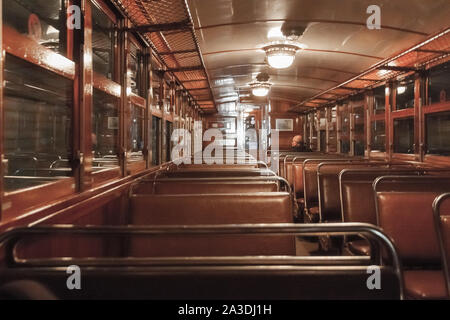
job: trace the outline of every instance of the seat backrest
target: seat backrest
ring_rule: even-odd
[[[244,177],[274,175],[272,171],[264,169],[258,169],[254,168],[250,169],[235,169],[231,168],[213,169],[204,169],[203,167],[201,168],[180,169],[172,172],[167,172],[163,175],[170,177],[184,177],[188,178],[197,177]]]
[[[131,224],[136,225],[201,225],[263,223],[293,223],[291,195],[283,192],[270,192],[272,193],[210,194],[151,195],[132,195],[131,200]],[[262,236],[249,237],[237,235],[232,237],[220,236],[166,236],[152,239],[150,247],[148,241],[133,238],[130,242],[130,256],[191,256],[256,255],[295,255],[295,237],[290,235],[270,237]]]
[[[357,160],[344,160],[337,158],[332,159],[308,159],[303,162],[303,184],[304,192],[305,208],[310,208],[314,206],[318,206],[319,199],[318,198],[318,192],[317,169],[320,163],[331,162],[341,161],[349,163],[353,161],[361,162],[362,160],[358,158]]]
[[[442,193],[450,190],[450,177],[428,177],[386,176],[375,179],[374,186],[378,225],[392,238],[397,247],[399,255],[404,265],[408,266],[441,265],[441,256],[439,248],[437,235],[434,224],[433,219],[432,205],[435,198]]]
[[[325,162],[320,164],[317,169],[318,188],[319,210],[321,222],[330,221],[342,220],[341,209],[341,202],[339,182],[339,175],[341,171],[349,168],[358,169],[383,168],[387,169],[388,167],[395,168],[402,168],[402,166],[397,165],[394,167],[383,162],[375,161],[365,162],[351,161],[353,162]]]
[[[279,191],[279,184],[275,181],[260,181],[250,182],[242,181],[238,182],[234,181],[211,181],[213,182],[205,181],[176,181],[167,180],[163,181],[154,181],[156,182],[149,181],[137,184],[138,185],[133,186],[133,194],[198,194],[223,193],[245,193],[268,192],[275,192]]]
[[[444,273],[446,278],[446,283],[448,295],[450,298],[450,193],[446,193],[436,197],[433,203],[434,219],[436,231],[437,231],[444,269]]]
[[[381,176],[396,175],[417,175],[421,172],[414,169],[384,168],[378,168],[362,169],[351,168],[342,170],[339,176],[339,185],[341,205],[341,216],[343,222],[364,222],[377,225],[375,202],[373,188],[373,183],[376,178]]]
[[[295,194],[297,198],[303,198],[304,196],[303,174],[303,163],[293,163],[292,167],[293,171],[293,181],[294,181],[293,185],[293,189]]]
[[[171,225],[176,224],[180,225],[205,224],[227,224],[264,223],[288,223],[292,222],[292,211],[290,197],[288,193],[282,192],[272,192],[268,193],[250,193],[228,194],[180,194],[172,195],[168,194],[160,195],[133,195],[131,198],[131,224],[148,225]]]

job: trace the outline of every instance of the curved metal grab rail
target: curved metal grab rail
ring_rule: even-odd
[[[441,228],[441,215],[440,210],[442,205],[446,200],[450,199],[450,193],[444,193],[435,198],[432,205],[433,211],[434,220],[436,232],[438,236],[438,240],[440,248],[442,260],[442,265],[446,281],[446,286],[448,297],[450,297],[450,272],[448,262],[449,257],[447,257],[447,253],[446,249],[450,249],[445,247],[444,242],[443,236]]]
[[[25,237],[38,235],[45,236],[61,234],[104,236],[124,236],[143,235],[147,236],[168,235],[200,235],[211,234],[215,235],[219,234],[224,235],[261,235],[272,236],[289,235],[306,236],[329,235],[354,235],[363,234],[369,238],[383,245],[388,251],[392,260],[393,269],[399,281],[401,298],[403,295],[403,287],[401,263],[394,244],[384,232],[379,228],[373,225],[364,223],[331,223],[327,224],[308,224],[304,225],[294,224],[255,224],[229,225],[155,226],[85,226],[63,225],[25,227],[13,228],[8,230],[0,236],[0,247],[5,248],[5,256],[8,268],[18,264],[15,254],[15,248],[17,243]],[[375,257],[383,265],[381,254]],[[118,258],[110,263],[114,265],[121,258]],[[96,258],[90,258],[91,262]]]

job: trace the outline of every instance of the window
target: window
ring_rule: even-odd
[[[377,121],[373,121],[372,124],[371,133],[372,131],[371,138],[371,149],[374,151],[378,151],[385,152],[386,148],[385,147],[385,121],[383,120],[379,120]]]
[[[340,115],[340,123],[339,121],[340,127],[340,153],[349,153],[350,151],[350,117],[347,104],[343,106],[339,107]]]
[[[396,95],[396,109],[394,110],[400,110],[410,108],[414,108],[415,97],[414,92],[415,83],[414,78],[410,77],[405,80],[401,81],[397,84]]]
[[[119,124],[120,126],[119,116],[118,99],[97,89],[94,89],[93,96],[92,129],[93,152],[94,156],[93,166],[102,169],[105,167],[115,167],[119,165],[118,157],[119,143]]]
[[[328,127],[328,152],[335,153],[337,150],[337,142],[336,121],[336,107],[334,107],[328,109],[329,118]]]
[[[445,102],[450,101],[450,62],[445,63],[447,64],[440,65],[430,70],[429,78],[428,83],[428,104],[441,103]]]
[[[450,156],[450,111],[445,112],[435,113],[426,115],[426,137],[427,153],[437,155]]]
[[[143,160],[144,140],[144,109],[138,106],[132,105],[131,110],[131,124],[129,132],[129,143],[130,161],[139,161]]]
[[[143,59],[142,52],[131,40],[129,50],[130,53],[128,61],[128,74],[131,88],[131,92],[137,95],[143,96],[141,85],[141,75]]]
[[[114,64],[115,32],[116,26],[104,12],[94,4],[92,4],[92,25],[93,23],[92,33],[93,66],[95,72],[104,76],[114,81]]]
[[[4,121],[4,150],[6,162],[5,179],[5,186],[6,192],[41,184],[72,175],[72,170],[69,164],[72,150],[72,108],[73,90],[72,81],[17,58],[7,54],[5,62]]]
[[[162,98],[160,95],[160,89],[162,84],[161,73],[157,70],[153,70],[152,76],[152,80],[153,100],[153,108],[156,109],[161,109],[160,104]],[[152,63],[153,64],[157,63],[156,62],[153,58]]]
[[[394,119],[394,153],[398,153],[413,154],[414,152],[414,118],[410,118],[400,119]]]
[[[166,135],[165,139],[166,153],[166,159],[165,159],[168,163],[171,159],[171,144],[172,146],[171,139],[173,127],[173,125],[171,122],[167,121],[166,122]]]
[[[385,94],[386,90],[385,86],[381,86],[374,89],[373,93],[374,95],[374,114],[383,114],[385,111]]]
[[[354,155],[357,156],[363,156],[365,151],[365,145],[364,122],[364,107],[357,107],[353,109],[352,119],[353,117],[353,137]]]
[[[66,29],[65,17],[66,11],[63,5],[65,1],[57,0],[7,0],[3,2],[3,23],[15,29],[20,33],[33,39],[42,46],[62,54],[66,54]]]
[[[152,117],[152,164],[155,165],[159,165],[160,163],[159,158],[160,160],[160,147],[161,127],[161,119],[157,117],[153,116]]]

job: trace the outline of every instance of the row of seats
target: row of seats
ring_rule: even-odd
[[[402,295],[400,268],[396,252],[388,238],[375,227],[365,224],[341,224],[337,225],[295,224],[296,202],[290,183],[263,166],[256,164],[245,166],[239,165],[171,165],[155,174],[140,179],[130,187],[126,226],[110,227],[64,226],[43,226],[9,231],[0,242],[12,241],[14,250],[6,251],[6,279],[24,280],[27,276],[44,282],[61,298],[117,298],[133,298],[184,299],[188,298],[243,299],[399,299]],[[320,256],[297,255],[298,236],[324,236],[330,234],[356,236],[360,233],[378,245],[380,250],[372,250],[372,256],[329,257],[326,253]],[[123,248],[121,256],[71,256],[67,249],[58,247],[55,243],[66,237],[74,241],[84,241],[85,237],[100,238],[109,247],[115,245]],[[62,287],[61,266],[68,263],[89,267],[82,278],[86,283],[81,292],[70,292]],[[382,290],[370,290],[367,285],[369,265],[378,265],[383,279]],[[378,260],[382,247],[386,253],[385,262]],[[48,253],[35,249],[44,245],[47,240]],[[95,290],[86,289],[95,283]]]
[[[396,246],[403,268],[405,294],[407,298],[436,298],[443,299],[449,297],[448,278],[443,277],[448,270],[442,267],[446,257],[450,252],[450,246],[445,246],[446,233],[437,231],[440,227],[433,219],[432,205],[434,200],[441,194],[450,191],[450,171],[442,168],[434,168],[422,163],[371,161],[364,159],[352,159],[318,155],[290,157],[291,161],[284,159],[285,177],[290,180],[306,222],[332,223],[363,222],[379,226],[392,240]],[[321,239],[322,248],[328,249],[330,245],[341,246],[342,252],[357,255],[370,255],[374,245],[360,237],[345,237],[344,241],[333,242],[328,239],[328,246],[323,245],[324,239]],[[292,166],[292,177],[289,177],[288,163]],[[445,218],[441,224],[445,226]]]

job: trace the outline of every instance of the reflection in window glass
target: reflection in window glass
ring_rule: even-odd
[[[94,88],[93,97],[92,128],[92,138],[94,159],[93,164],[94,167],[109,167],[118,165],[118,156],[119,122],[118,99]]]
[[[394,153],[398,153],[413,154],[414,152],[414,118],[407,118],[405,119],[398,119],[394,120]]]
[[[152,80],[153,100],[153,108],[157,109],[161,109],[160,106],[161,97],[160,96],[160,89],[162,78],[161,80],[160,74],[157,70],[153,70],[152,76]],[[153,61],[152,61],[153,63],[155,62]]]
[[[42,45],[61,54],[66,54],[66,22],[65,18],[66,12],[63,1],[59,0],[7,0],[3,2],[3,23],[12,27],[20,33],[33,39]]]
[[[396,98],[396,110],[400,110],[410,108],[414,108],[414,79],[410,78],[410,79],[405,80],[398,83],[397,87]]]
[[[159,160],[160,156],[159,152],[160,148],[161,126],[161,119],[157,117],[153,116],[152,117],[152,164],[155,165],[160,165]]]
[[[349,153],[350,151],[350,124],[349,111],[347,106],[343,106],[345,107],[340,107],[341,113],[340,111],[341,116],[340,125],[340,153]]]
[[[131,125],[129,133],[129,151],[131,152],[130,156],[132,161],[136,161],[143,160],[144,138],[144,109],[138,106],[133,105],[131,111]]]
[[[364,122],[364,107],[357,107],[359,108],[354,108],[353,112],[354,126],[353,132],[354,148],[354,152],[355,156],[363,156],[365,151],[365,145]]]
[[[322,152],[326,152],[326,131],[324,130],[320,130],[320,151]]]
[[[429,77],[428,100],[428,104],[441,103],[445,102],[450,101],[450,62],[445,63],[447,64],[440,65],[432,69],[431,69]]]
[[[385,112],[385,94],[386,90],[385,86],[381,86],[374,89],[373,93],[374,95],[374,114],[381,114]]]
[[[73,87],[71,81],[39,67],[14,57],[7,54],[5,62],[4,123],[4,150],[6,162],[5,179],[5,191],[11,191],[49,182],[56,179],[72,175],[72,170],[69,163],[72,147],[72,109]]]
[[[140,86],[141,81],[142,59],[142,53],[140,49],[132,42],[130,44],[130,55],[128,61],[128,72],[131,90],[131,92],[137,95],[143,95]]]
[[[94,71],[112,80],[114,76],[114,61],[115,29],[115,25],[103,11],[94,4],[92,4],[92,25],[93,23],[92,33],[93,67]]]
[[[427,138],[426,136],[427,153],[446,156],[450,156],[450,112],[445,112],[437,113],[426,115],[426,130]]]
[[[171,153],[172,147],[171,149],[172,144],[171,139],[173,129],[173,125],[171,122],[167,121],[165,121],[166,125],[166,134],[164,143],[166,147],[166,159],[165,159],[167,162],[171,160]]]
[[[333,108],[329,110],[331,118],[331,122],[328,123],[328,152],[335,153],[337,150],[337,141],[336,120],[336,107]]]
[[[385,122],[384,120],[381,120],[377,121],[373,121],[372,124],[372,129],[371,127],[372,133],[371,150],[385,152],[386,148],[385,147]]]

